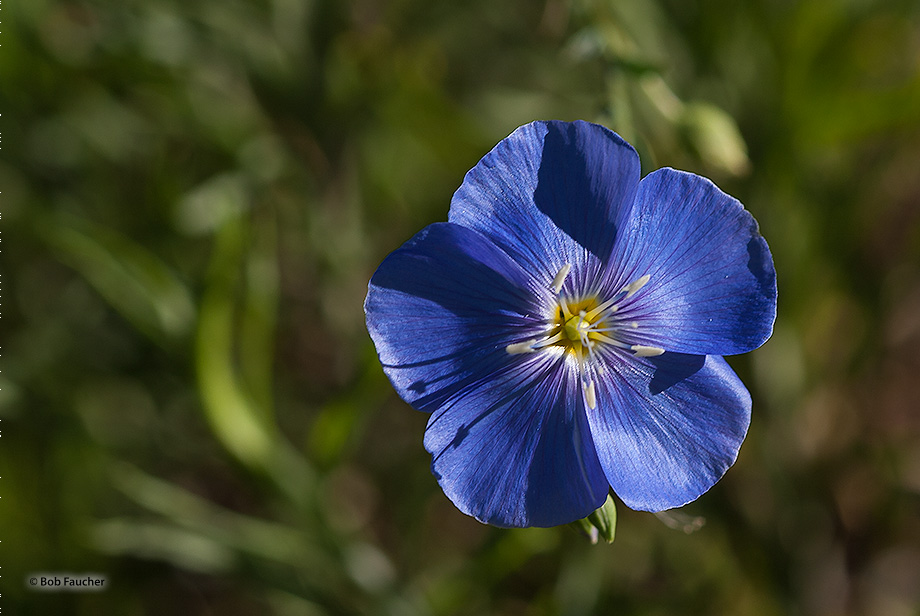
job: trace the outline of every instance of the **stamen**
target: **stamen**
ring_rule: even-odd
[[[563,332],[559,332],[542,340],[529,340],[517,343],[510,344],[506,346],[506,352],[510,354],[524,354],[534,352],[544,347],[555,344],[563,339]]]
[[[596,397],[595,386],[593,381],[589,381],[583,385],[585,400],[588,408],[592,410],[596,408]]]
[[[618,302],[624,299],[628,299],[648,283],[650,279],[650,275],[646,274],[624,287],[610,299],[602,303],[586,314],[584,318],[589,321],[593,322],[603,313],[609,310],[611,313],[616,312],[619,308]]]
[[[506,346],[506,352],[510,354],[520,354],[531,353],[536,351],[533,340],[510,344]]]
[[[633,295],[649,282],[651,276],[647,274],[632,282],[622,289],[627,292],[625,298],[629,298]]]
[[[609,308],[611,312],[617,312],[618,306],[613,304],[620,299],[619,294],[613,298],[603,303],[593,309],[585,315],[585,319],[592,322],[602,313]]]
[[[562,314],[562,322],[564,323],[568,321],[573,317],[572,313],[567,304],[567,302],[561,301],[558,306]]]
[[[533,343],[532,345],[533,351],[556,343],[563,339],[563,332],[560,331],[548,338],[538,342]]]
[[[629,348],[634,352],[637,357],[651,357],[658,356],[664,353],[665,349],[659,347],[640,345],[633,345]]]
[[[597,333],[596,331],[592,333],[592,338],[597,341],[612,345],[621,348],[625,349],[634,350],[632,346],[600,333]]]
[[[566,278],[571,269],[571,264],[567,263],[558,271],[553,280],[551,285],[555,293],[559,294]]]

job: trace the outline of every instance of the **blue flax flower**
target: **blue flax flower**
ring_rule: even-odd
[[[610,130],[587,122],[549,122],[525,124],[500,143],[467,174],[451,203],[448,222],[429,225],[384,260],[371,279],[365,305],[367,325],[385,371],[399,395],[416,409],[431,413],[423,439],[438,483],[459,509],[483,522],[504,527],[553,526],[584,518],[603,504],[611,488],[632,509],[657,511],[684,505],[709,490],[735,460],[750,422],[751,396],[721,356],[754,350],[770,337],[776,311],[776,282],[772,257],[754,219],[741,204],[703,177],[664,167],[642,178],[635,149]]]

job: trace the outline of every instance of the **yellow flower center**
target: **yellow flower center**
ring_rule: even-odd
[[[547,320],[547,329],[537,337],[506,345],[506,352],[513,355],[533,353],[553,347],[560,348],[573,357],[582,381],[585,402],[588,408],[594,409],[597,404],[595,386],[592,376],[598,369],[598,361],[595,346],[600,343],[628,351],[638,357],[653,357],[666,352],[663,348],[624,342],[618,334],[623,325],[613,316],[620,308],[620,302],[628,300],[649,282],[650,276],[645,275],[626,285],[610,298],[600,302],[597,295],[576,298],[563,296],[561,290],[571,267],[568,263],[560,269],[551,284],[556,299],[551,315]],[[630,323],[630,327],[637,328],[637,323]]]
[[[562,334],[557,344],[577,356],[581,356],[601,338],[596,329],[604,326],[602,315],[594,310],[601,304],[596,297],[589,297],[576,300],[565,298],[559,298],[556,308],[551,332],[551,336],[558,333]]]

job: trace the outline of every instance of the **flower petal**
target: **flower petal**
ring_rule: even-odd
[[[650,282],[633,299],[634,313],[629,315],[648,339],[641,343],[680,353],[728,355],[746,352],[761,346],[771,335],[776,313],[776,278],[771,254],[756,222],[737,200],[725,194],[707,179],[688,173],[665,168],[651,173],[640,181],[632,220],[622,230],[612,261],[618,275],[612,286],[624,285],[645,275],[650,275]]]
[[[365,305],[367,327],[376,347],[385,372],[401,397],[420,410],[431,412],[457,389],[476,382],[514,359],[504,350],[507,345],[525,339],[541,327],[534,304],[536,292],[529,288],[534,283],[510,258],[477,232],[451,223],[439,223],[427,227],[385,259],[371,279]]]
[[[632,509],[658,511],[681,506],[696,499],[716,483],[734,462],[750,422],[751,399],[747,390],[722,357],[700,356],[666,353],[661,356],[643,359],[623,358],[609,362],[606,378],[597,380],[597,407],[587,414],[599,458],[614,492]]]
[[[425,447],[432,455],[432,469],[446,495],[462,511],[485,523],[503,527],[552,526],[568,523],[585,517],[602,505],[608,494],[609,486],[597,458],[583,408],[577,375],[567,367],[561,355],[542,354],[536,357],[520,358],[512,368],[493,374],[490,379],[454,398],[431,416],[425,435]]]
[[[501,526],[553,526],[585,517],[602,504],[609,488],[594,451],[575,377],[567,370],[560,354],[511,355],[505,346],[534,336],[545,328],[535,301],[546,289],[532,289],[533,282],[514,261],[477,232],[448,222],[430,226],[385,259],[371,280],[365,306],[368,328],[388,377],[401,396],[419,410],[433,411],[425,437],[426,448],[433,454],[432,468],[445,492],[459,508],[485,522]]]
[[[609,255],[619,226],[629,213],[639,178],[639,159],[634,149],[614,133],[601,126],[581,121],[572,122],[532,122],[519,128],[502,141],[469,172],[452,199],[449,221],[480,231],[529,271],[543,276],[547,284],[565,264],[572,264],[574,272],[583,272],[590,255],[603,263]]]

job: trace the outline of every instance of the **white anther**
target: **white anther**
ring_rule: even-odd
[[[649,282],[651,276],[647,274],[627,285],[623,290],[626,291],[626,299],[633,295]]]
[[[510,354],[520,354],[531,353],[535,351],[534,345],[534,341],[530,340],[532,341],[528,341],[510,344],[506,346],[506,352]]]
[[[632,345],[630,348],[637,357],[651,357],[658,356],[664,353],[665,349],[659,347],[640,345]]]
[[[558,271],[553,280],[551,286],[556,294],[560,292],[564,282],[567,276],[571,269],[571,264],[567,263]]]
[[[596,408],[596,397],[595,386],[593,381],[589,381],[583,385],[586,404],[587,404],[588,408],[592,410]]]

